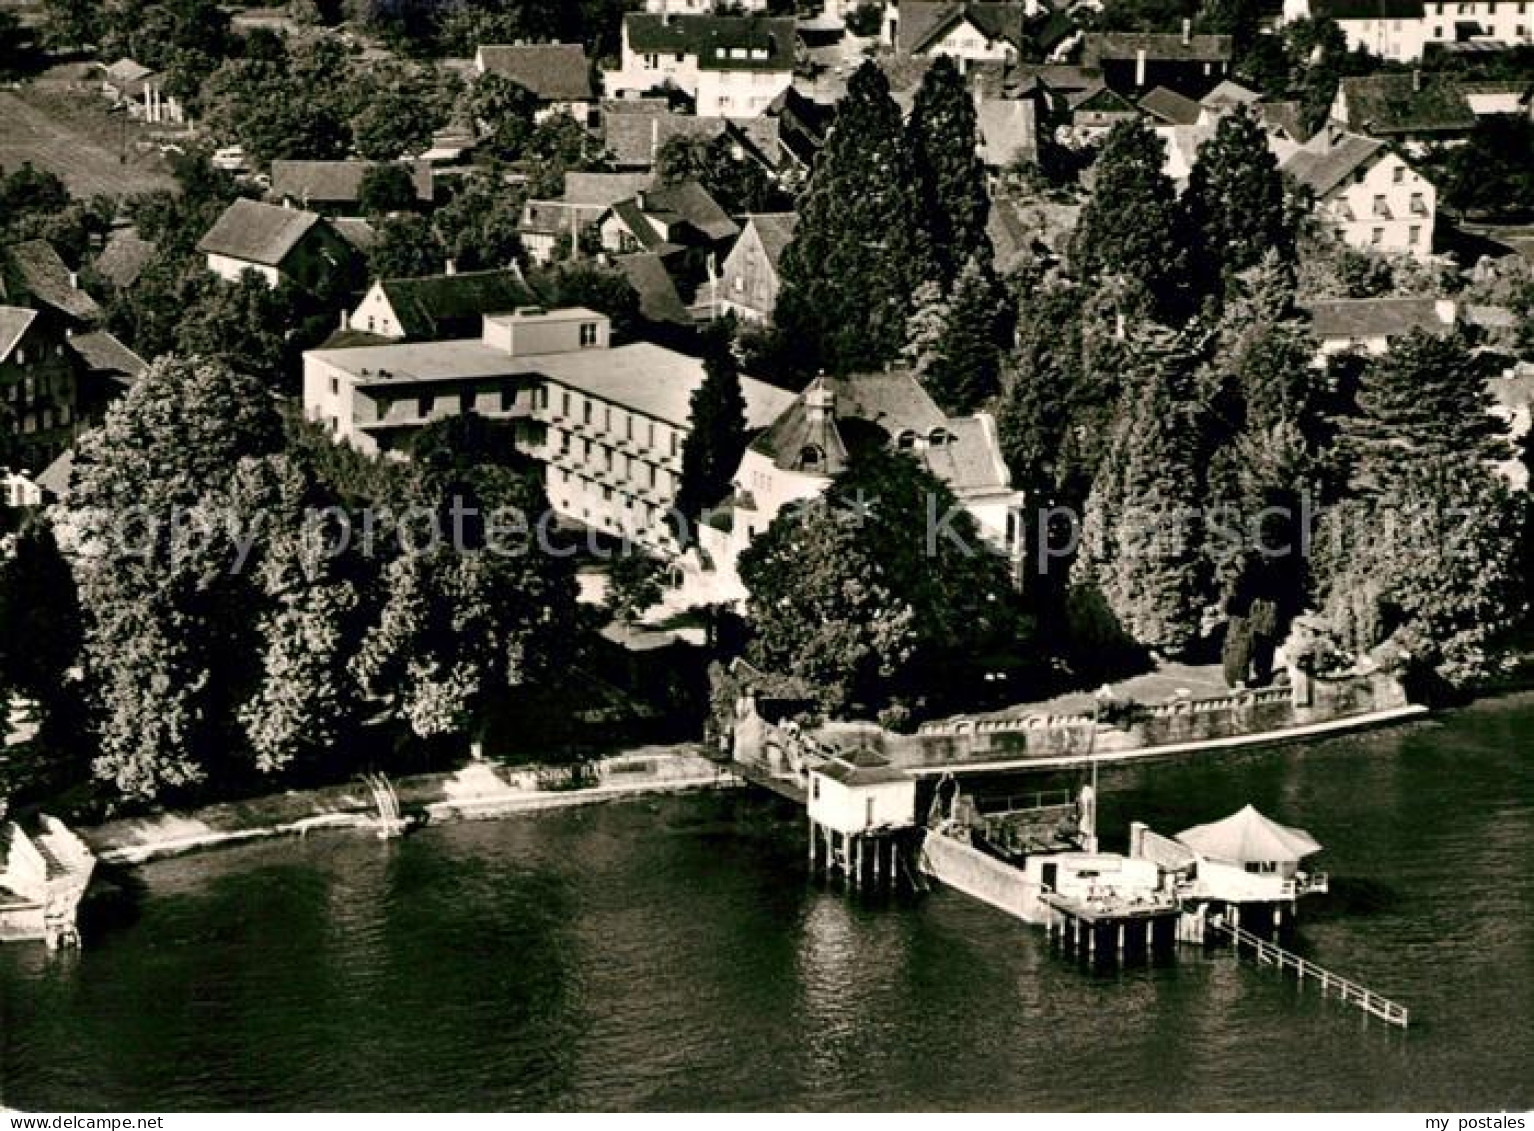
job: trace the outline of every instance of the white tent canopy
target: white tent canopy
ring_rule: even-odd
[[[1238,812],[1217,822],[1196,826],[1177,834],[1175,839],[1205,858],[1241,864],[1256,863],[1294,863],[1321,850],[1322,846],[1303,830],[1273,822],[1249,804]]]

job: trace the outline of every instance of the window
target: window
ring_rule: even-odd
[[[506,388],[501,391],[501,412],[511,412],[515,407],[517,394],[515,389]]]
[[[476,397],[474,392],[470,391],[460,392],[459,401],[459,409],[460,415],[468,415],[473,413],[475,409]]]
[[[568,418],[571,412],[571,401],[569,392],[563,392],[561,400],[561,411],[563,417]]]
[[[631,415],[625,417],[625,429],[626,439],[632,441],[634,432],[634,417]]]
[[[649,69],[656,69],[659,65],[659,59],[657,54],[646,54],[643,58],[645,67]]]
[[[1410,203],[1410,210],[1413,215],[1420,216],[1426,216],[1428,213],[1424,194],[1420,193],[1412,193]]]
[[[580,324],[580,345],[584,348],[593,346],[598,343],[598,324],[594,322]]]
[[[670,434],[670,449],[672,457],[678,455],[680,446],[678,433],[673,430]]]
[[[1413,225],[1409,228],[1408,237],[1408,243],[1414,246],[1420,244],[1421,228],[1417,225]]]
[[[1433,30],[1434,38],[1443,38],[1444,29],[1440,26],[1436,26]]]
[[[367,329],[370,333],[375,331],[376,321],[374,316],[369,315],[367,319]]]
[[[538,388],[538,403],[540,408],[547,409],[549,405],[549,388],[545,385]]]
[[[417,415],[422,418],[430,416],[433,408],[433,399],[429,396],[419,396],[417,406]]]
[[[1383,228],[1376,227],[1372,229],[1371,236],[1371,245],[1379,245],[1383,242],[1384,232]]]
[[[901,431],[896,438],[896,444],[898,450],[907,451],[914,449],[918,438],[913,430],[907,429]]]
[[[587,400],[583,402],[583,420],[585,424],[590,425],[593,420],[593,405],[591,401]]]
[[[18,349],[16,352],[17,365],[22,366],[26,366],[26,353],[25,349]]]
[[[333,397],[339,394],[339,381],[337,377],[332,376],[329,381],[330,392]]]
[[[936,448],[945,446],[954,442],[954,435],[946,429],[941,427],[936,427],[928,434],[928,442],[930,446]]]
[[[1378,194],[1373,197],[1372,214],[1378,217],[1390,217],[1391,213],[1384,194]]]
[[[803,469],[819,469],[825,461],[825,453],[818,445],[807,445],[801,450],[799,463]]]
[[[1394,183],[1399,184],[1404,182],[1405,169],[1404,166],[1397,165],[1393,170],[1392,178]]]
[[[812,799],[819,800],[821,795],[821,788],[820,790],[821,781],[819,775],[812,775]]]
[[[865,799],[865,827],[871,827],[875,822],[875,811],[876,797],[870,796]]]
[[[612,411],[610,405],[604,408],[604,417],[603,428],[605,432],[612,432]]]

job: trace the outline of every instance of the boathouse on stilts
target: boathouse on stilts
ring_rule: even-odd
[[[916,821],[916,783],[913,777],[898,769],[873,750],[862,748],[840,754],[809,770],[808,800],[809,860],[811,875],[841,876],[853,890],[890,890],[910,876],[903,846]]]

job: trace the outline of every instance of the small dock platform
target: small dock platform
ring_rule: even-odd
[[[1302,986],[1307,979],[1319,983],[1323,997],[1332,992],[1340,1000],[1359,1009],[1363,1012],[1402,1029],[1409,1027],[1410,1015],[1407,1008],[1349,979],[1340,976],[1252,932],[1222,921],[1210,923],[1212,930],[1230,937],[1239,955],[1243,948],[1261,965],[1276,967],[1279,971],[1292,970]]]
[[[1175,944],[1180,907],[1178,900],[1168,892],[1126,898],[1115,895],[1086,899],[1069,897],[1053,892],[1043,892],[1038,901],[1050,910],[1046,925],[1051,940],[1068,951],[1089,958],[1121,957],[1171,951]]]

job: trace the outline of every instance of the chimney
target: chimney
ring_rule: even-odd
[[[79,290],[79,280],[78,273],[74,271],[69,271],[68,276],[69,286],[71,290]]]
[[[1182,42],[1185,46],[1191,44],[1192,33],[1191,22],[1191,18],[1185,17],[1182,22]]]

